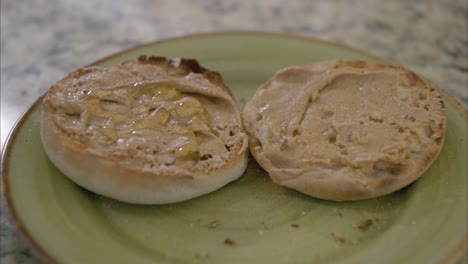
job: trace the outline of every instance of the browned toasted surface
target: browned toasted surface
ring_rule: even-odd
[[[178,65],[175,64],[174,61],[161,56],[140,56],[138,59],[138,63],[143,64],[149,64],[161,67],[170,73],[183,76],[191,73],[195,73],[203,75],[203,77],[210,81],[213,84],[222,88],[227,92],[232,95],[231,91],[226,85],[222,77],[218,72],[212,71],[201,66],[197,60],[193,59],[188,59],[182,58],[178,61]],[[128,63],[123,63],[123,65],[128,64]]]

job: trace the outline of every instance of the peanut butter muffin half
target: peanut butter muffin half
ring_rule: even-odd
[[[50,159],[59,170],[77,184],[93,192],[125,202],[143,204],[160,204],[178,202],[211,192],[240,177],[246,168],[248,139],[243,129],[239,111],[230,91],[219,74],[201,67],[195,60],[185,59],[171,60],[161,57],[143,57],[127,61],[110,68],[92,67],[78,69],[51,87],[44,98],[41,125],[41,133],[43,145]]]
[[[274,182],[318,198],[340,201],[365,199],[381,196],[398,190],[410,184],[423,174],[436,158],[442,147],[445,131],[446,119],[443,101],[431,84],[416,75],[410,71],[398,66],[379,64],[373,64],[361,61],[340,60],[313,63],[309,65],[288,67],[278,72],[268,81],[260,87],[243,111],[244,122],[249,138],[250,151],[262,167],[267,171]]]

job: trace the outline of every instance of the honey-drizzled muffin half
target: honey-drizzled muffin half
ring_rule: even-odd
[[[319,62],[308,65],[288,67],[278,72],[267,82],[260,87],[243,112],[244,124],[249,135],[250,149],[253,155],[263,168],[267,171],[274,182],[315,197],[339,201],[372,198],[387,194],[403,188],[421,176],[436,158],[442,146],[445,133],[446,120],[443,102],[435,89],[427,82],[408,70],[398,66],[370,63],[359,61],[341,60],[337,61]]]
[[[89,67],[76,70],[50,88],[44,98],[41,125],[42,142],[49,158],[60,171],[77,184],[96,193],[125,202],[143,204],[160,204],[178,202],[211,192],[240,177],[246,169],[248,140],[243,130],[240,114],[233,96],[220,75],[202,67],[194,60],[185,59],[171,60],[161,57],[142,57],[127,61],[110,68]]]

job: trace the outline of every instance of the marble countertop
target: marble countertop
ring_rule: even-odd
[[[229,30],[254,30],[295,33],[350,45],[402,64],[434,82],[454,97],[466,108],[468,101],[468,24],[466,0],[441,1],[437,0],[402,0],[386,1],[364,0],[333,1],[323,0],[300,0],[286,5],[284,0],[236,1],[206,0],[180,1],[123,0],[105,1],[63,0],[27,0],[23,1],[1,0],[1,141],[3,145],[8,133],[20,115],[56,81],[74,69],[121,50],[132,46],[165,38],[195,33]],[[2,212],[1,217],[1,244],[0,263],[36,263],[28,248],[16,238]]]

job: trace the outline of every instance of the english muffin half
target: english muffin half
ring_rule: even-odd
[[[61,172],[77,184],[93,192],[125,202],[143,204],[163,204],[181,201],[211,192],[240,177],[246,168],[248,140],[242,126],[241,117],[234,98],[220,75],[201,67],[195,60],[185,59],[171,60],[161,57],[143,57],[127,61],[110,68],[92,67],[78,69],[52,86],[44,97],[41,125],[42,142],[48,157]]]
[[[427,82],[412,72],[399,66],[369,63],[361,61],[340,60],[314,63],[309,65],[288,67],[278,72],[268,81],[259,88],[252,99],[247,104],[243,112],[244,124],[249,136],[250,151],[262,167],[267,171],[274,182],[318,198],[340,201],[365,199],[381,196],[398,190],[413,182],[425,172],[440,152],[444,139],[446,120],[443,102],[435,89]]]

